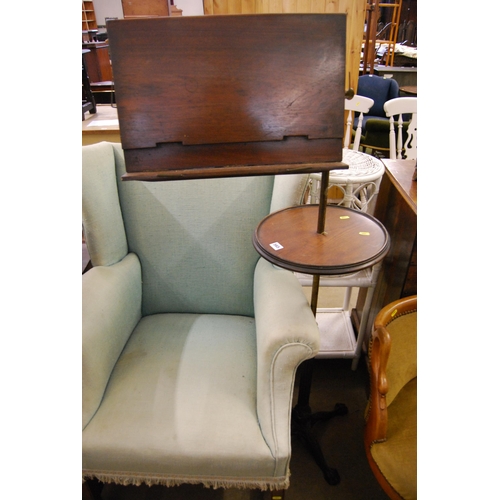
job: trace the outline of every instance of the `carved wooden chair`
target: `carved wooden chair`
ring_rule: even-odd
[[[400,97],[392,100],[385,103],[384,108],[389,119],[390,126],[389,129],[389,149],[391,159],[417,159],[417,97]],[[405,131],[405,139],[403,133]]]
[[[377,314],[369,347],[370,397],[367,413],[364,442],[369,464],[378,482],[391,499],[417,499],[417,295],[398,300],[386,306]]]
[[[362,133],[362,126],[364,115],[367,114],[374,103],[373,99],[355,94],[352,99],[345,99],[345,105],[344,107],[347,112],[346,128],[343,147],[346,148],[350,148],[355,151],[359,150],[360,141]],[[353,141],[352,138],[354,127],[355,129]],[[359,113],[357,117],[355,113]]]

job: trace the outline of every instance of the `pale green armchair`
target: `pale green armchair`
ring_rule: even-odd
[[[259,221],[270,212],[295,203],[301,176],[270,176],[155,182],[121,181],[125,168],[120,144],[103,143],[83,147],[83,219],[85,236],[93,266],[83,277],[83,478],[123,484],[160,484],[168,486],[189,483],[215,487],[231,487],[282,490],[289,485],[290,439],[290,417],[295,373],[299,364],[318,353],[320,332],[296,276],[259,258],[252,244],[252,234]]]

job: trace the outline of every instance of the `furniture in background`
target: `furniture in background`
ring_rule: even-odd
[[[379,65],[375,67],[374,74],[382,77],[394,79],[398,84],[400,88],[404,86],[417,86],[417,73],[418,75],[417,67],[388,66]]]
[[[103,102],[108,103],[112,102],[113,88],[113,76],[108,44],[106,42],[106,31],[99,32],[94,6],[92,1],[82,1],[82,49],[87,51],[85,56],[89,80],[96,102],[101,103],[103,94],[108,98]]]
[[[86,50],[82,50],[82,122],[85,118],[85,114],[88,110],[91,114],[95,114],[97,109],[95,99],[92,92],[88,75],[87,67],[85,59]]]
[[[366,124],[368,120],[376,118],[377,119],[386,121],[388,120],[384,109],[384,104],[389,100],[399,97],[399,86],[395,79],[389,78],[385,78],[375,75],[363,75],[359,77],[357,94],[366,97],[373,99],[374,103],[368,112],[364,116],[362,120],[362,129],[364,133],[366,130]]]
[[[417,97],[417,85],[408,85],[406,86],[400,86],[400,94],[403,94],[402,97],[407,96]]]
[[[362,126],[364,114],[369,112],[374,103],[374,100],[370,98],[355,94],[351,99],[345,99],[344,108],[347,111],[346,128],[344,135],[344,149],[350,148],[355,151],[359,150],[360,141],[362,133]],[[356,112],[358,119],[354,134],[354,139],[352,142],[352,133],[354,130],[354,121],[356,117]]]
[[[369,4],[366,11],[366,29],[364,33],[363,62],[363,74],[369,73],[373,74],[375,63],[375,59],[380,48],[384,49],[382,59],[388,67],[394,64],[395,45],[398,39],[398,32],[400,20],[402,0],[395,0],[381,3],[380,0],[372,0]],[[379,27],[379,21],[382,18],[390,17],[391,20],[384,26]],[[389,10],[389,17],[387,15]]]
[[[345,71],[345,89],[352,88],[356,91],[357,87],[365,21],[367,6],[366,0],[344,0],[334,2],[330,0],[300,1],[277,1],[269,2],[241,0],[222,1],[218,0],[203,0],[204,14],[209,15],[244,14],[284,14],[311,13],[346,14],[346,29],[345,38],[346,48]]]
[[[158,17],[157,16],[163,17],[168,16],[182,16],[182,10],[177,8],[174,4],[172,0],[121,0],[124,18]]]
[[[411,296],[392,302],[382,309],[376,316],[368,353],[370,380],[370,394],[364,438],[365,449],[370,467],[379,483],[390,498],[396,500],[417,500],[417,296]]]
[[[93,144],[105,141],[117,143],[121,143],[119,125],[119,121],[117,115],[117,109],[109,105],[99,105],[97,113],[89,116],[82,122],[82,145],[86,145]]]
[[[384,108],[389,119],[390,126],[389,135],[390,159],[402,159],[404,154],[404,159],[417,160],[417,97],[400,97],[392,100],[385,103]],[[403,142],[403,125],[406,118],[407,124],[405,128],[406,136]]]
[[[358,208],[363,207],[363,211],[366,211],[366,206],[376,193],[371,190],[367,194],[363,182],[373,181],[383,174],[383,167],[373,169],[372,161],[363,157],[362,155],[350,154],[347,149],[358,152],[362,132],[361,125],[364,114],[368,112],[373,103],[372,99],[354,94],[353,98],[345,98],[344,107],[346,112],[346,121],[344,137],[343,161],[348,163],[351,167],[339,179],[337,175],[340,171],[332,171],[330,174],[328,198],[330,203],[334,199],[336,204]],[[318,203],[319,198],[318,194],[321,176],[317,173],[309,175],[309,187],[304,191],[303,202]],[[355,118],[357,123],[353,133]],[[363,179],[367,175],[369,179]]]
[[[401,298],[417,294],[417,182],[414,178],[416,160],[400,160],[382,159],[385,166],[385,173],[382,179],[374,215],[386,227],[391,239],[391,247],[382,264],[382,268],[376,285],[367,324],[372,325],[376,314],[387,304]],[[366,290],[360,289],[355,307],[351,314],[355,325],[359,325],[366,298]]]
[[[113,73],[110,59],[108,42],[82,42],[82,49],[88,50],[85,56],[88,69],[88,73],[91,85],[99,82],[113,82]]]
[[[352,208],[372,214],[374,209],[381,180],[384,173],[384,165],[378,158],[353,150],[343,148],[342,161],[350,167],[348,169],[331,171],[329,176],[328,189],[328,202],[334,204]],[[309,174],[308,187],[304,192],[303,202],[318,203],[320,195],[320,173]]]
[[[370,324],[368,320],[371,307],[371,302],[377,283],[382,264],[381,260],[353,274],[346,273],[341,276],[329,275],[323,272],[320,281],[320,287],[332,287],[345,288],[342,307],[319,308],[317,312],[317,318],[321,336],[321,346],[317,358],[337,358],[342,357],[353,358],[352,368],[356,370],[361,352],[362,342]],[[372,156],[348,149],[343,149],[343,162],[349,165],[349,169],[329,172],[329,194],[333,187],[340,195],[339,199],[333,201],[336,205],[352,208],[369,214],[373,214],[381,180],[385,171],[384,164],[378,159]],[[363,306],[360,320],[357,326],[358,336],[357,341],[351,320],[350,305],[352,293],[354,288],[365,291],[367,296]],[[320,195],[319,174],[310,174],[308,183],[310,195],[310,202],[317,203]],[[303,273],[296,273],[299,280],[303,286],[312,286],[313,276]],[[358,244],[363,244],[364,240],[360,240]]]
[[[374,181],[383,174],[383,166],[372,161],[362,155],[348,153],[350,147],[354,153],[358,151],[362,132],[361,125],[364,114],[368,112],[373,103],[372,99],[354,94],[353,98],[346,98],[344,104],[346,115],[346,123],[344,135],[343,161],[349,163],[349,170],[344,172],[344,175],[336,176],[341,172],[337,170],[330,173],[328,198],[331,203],[331,197],[335,198],[335,203],[345,206],[359,208],[363,207],[363,211],[366,211],[366,206],[376,194],[371,186],[375,187]],[[319,189],[321,177],[319,173],[309,174],[308,188],[304,191],[302,203],[319,203]],[[356,129],[353,133],[355,117],[357,122]],[[380,166],[374,169],[372,165]],[[363,184],[367,182],[372,184]]]
[[[416,159],[417,139],[417,97],[398,97],[384,103],[384,108],[386,115],[386,119],[370,119],[366,121],[365,128],[365,132],[360,141],[360,148],[366,151],[371,150],[373,154],[380,156],[387,156],[392,159],[400,158]]]
[[[97,31],[98,27],[94,8],[93,1],[84,0],[82,3],[82,32],[87,31]]]

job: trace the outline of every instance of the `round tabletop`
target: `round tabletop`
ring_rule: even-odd
[[[320,205],[301,205],[272,213],[262,220],[254,232],[253,243],[257,251],[263,258],[280,267],[297,272],[320,275],[335,275],[352,273],[370,267],[381,260],[388,252],[390,245],[390,237],[384,226],[371,215],[345,207],[330,205],[326,207],[325,231],[321,234],[317,233],[317,225]]]

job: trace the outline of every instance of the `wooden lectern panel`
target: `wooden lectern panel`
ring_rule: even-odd
[[[269,14],[260,15],[180,17],[114,20],[107,23],[113,66],[116,98],[128,178],[151,180],[178,178],[311,172],[341,168],[342,148],[344,103],[345,39],[345,14]]]

